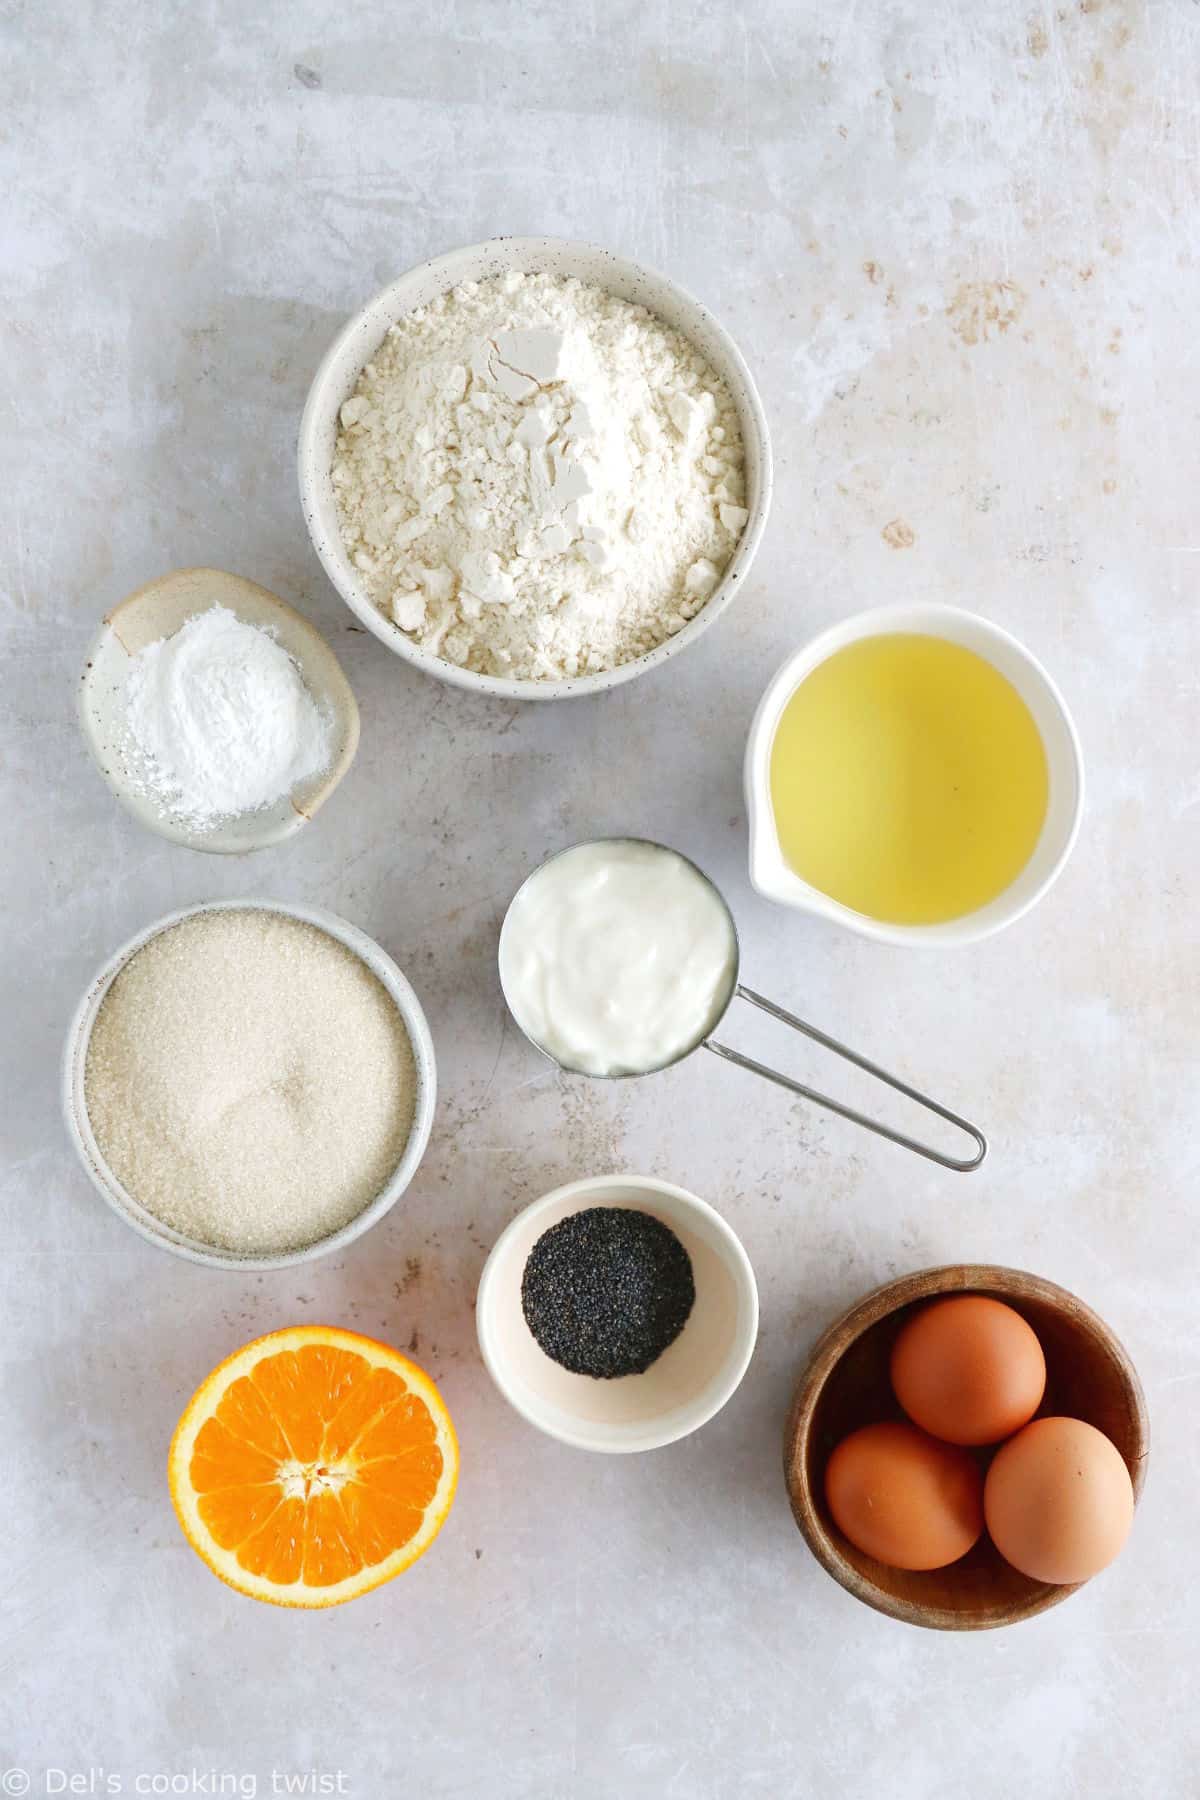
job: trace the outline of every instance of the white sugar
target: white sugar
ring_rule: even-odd
[[[85,1100],[94,1136],[107,1164],[133,1197],[160,1220],[201,1242],[244,1254],[277,1254],[304,1246],[348,1223],[378,1194],[400,1161],[411,1129],[417,1085],[413,1053],[402,1018],[382,984],[352,951],[313,926],[276,913],[241,909],[197,914],[151,939],[120,972],[102,1003],[91,1034],[85,1070]]]

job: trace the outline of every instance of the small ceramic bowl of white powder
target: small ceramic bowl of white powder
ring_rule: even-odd
[[[444,681],[506,698],[551,699],[599,692],[658,667],[715,623],[744,584],[767,517],[772,477],[768,427],[752,377],[733,340],[701,304],[662,275],[591,245],[549,238],[510,238],[458,250],[412,270],[372,299],[336,338],[316,375],[300,426],[300,494],[312,541],[330,579],[355,615],[395,653]]]
[[[433,1044],[421,1005],[405,977],[378,944],[341,917],[306,905],[249,899],[211,902],[174,913],[141,930],[110,958],[89,985],[68,1032],[63,1065],[63,1105],[68,1132],[87,1175],[106,1202],[141,1236],[174,1254],[211,1267],[281,1269],[343,1248],[384,1216],[406,1190],[427,1147],[437,1095]]]
[[[331,649],[305,618],[267,589],[224,570],[193,568],[174,571],[131,594],[107,615],[89,651],[78,695],[85,740],[112,792],[141,823],[174,842],[208,852],[241,853],[279,843],[303,827],[331,795],[353,760],[360,732],[355,697]]]

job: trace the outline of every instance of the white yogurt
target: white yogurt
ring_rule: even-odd
[[[665,1066],[696,1045],[711,1030],[727,1004],[736,977],[737,947],[729,912],[705,878],[686,859],[663,847],[630,840],[602,840],[575,847],[549,860],[524,885],[510,907],[501,935],[499,961],[501,982],[512,1013],[525,1034],[567,1069],[600,1076],[644,1073]]]

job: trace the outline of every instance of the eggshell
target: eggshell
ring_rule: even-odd
[[[1047,1417],[1029,1424],[997,1452],[985,1477],[984,1504],[988,1530],[1001,1555],[1028,1578],[1054,1584],[1073,1584],[1086,1581],[1113,1561],[1127,1539],[1134,1513],[1133,1489],[1125,1462],[1110,1440],[1090,1424],[1067,1417]]]
[[[837,1527],[858,1549],[890,1566],[908,1570],[931,1570],[959,1560],[975,1543],[983,1530],[982,1476],[968,1452],[938,1441],[904,1422],[880,1422],[858,1429],[834,1448],[825,1472],[825,1496]]]
[[[904,1411],[920,1427],[938,1438],[960,1445],[979,1446],[1001,1441],[1028,1422],[1042,1400],[1046,1379],[1045,1357],[1033,1329],[1013,1307],[981,1295],[960,1295],[935,1302],[921,1309],[902,1328],[893,1346],[890,1369],[893,1388]]]

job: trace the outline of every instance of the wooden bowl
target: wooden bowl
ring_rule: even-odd
[[[1019,1312],[1037,1332],[1047,1363],[1047,1389],[1037,1416],[1068,1415],[1090,1422],[1112,1440],[1128,1466],[1136,1501],[1144,1484],[1149,1447],[1149,1421],[1141,1385],[1127,1353],[1107,1325],[1079,1299],[1051,1282],[1026,1272],[994,1266],[952,1265],[909,1274],[868,1294],[830,1327],[817,1344],[796,1390],[785,1433],[784,1466],[795,1522],[818,1561],[853,1596],[880,1611],[908,1623],[946,1631],[988,1629],[1032,1617],[1068,1598],[1077,1588],[1032,1581],[1003,1560],[986,1534],[963,1559],[938,1571],[914,1572],[888,1568],[851,1545],[835,1527],[824,1498],[825,1467],[834,1446],[852,1431],[872,1421],[904,1418],[890,1386],[889,1361],[893,1341],[915,1307],[938,1296],[971,1292],[998,1297]]]

